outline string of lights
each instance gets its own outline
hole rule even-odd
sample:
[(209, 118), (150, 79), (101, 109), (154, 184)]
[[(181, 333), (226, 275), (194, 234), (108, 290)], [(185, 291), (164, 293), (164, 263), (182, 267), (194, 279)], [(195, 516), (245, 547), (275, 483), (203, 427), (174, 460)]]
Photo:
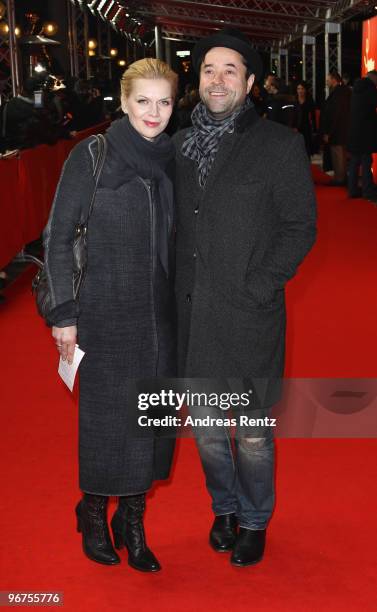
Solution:
[(117, 0), (70, 0), (73, 4), (82, 10), (86, 8), (95, 16), (100, 18), (104, 21), (108, 21), (115, 31), (125, 36), (129, 41), (141, 44), (148, 45), (152, 43), (154, 39), (153, 29), (155, 25), (147, 19), (139, 17), (135, 11), (131, 12), (129, 8)]

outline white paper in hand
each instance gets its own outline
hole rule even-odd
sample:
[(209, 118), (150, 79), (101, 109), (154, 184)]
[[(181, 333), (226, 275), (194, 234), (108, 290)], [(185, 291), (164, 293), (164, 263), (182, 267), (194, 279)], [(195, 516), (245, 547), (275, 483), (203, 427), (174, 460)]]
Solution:
[(67, 360), (63, 361), (60, 357), (58, 372), (64, 382), (72, 392), (77, 371), (81, 361), (85, 354), (77, 345), (74, 352), (73, 363), (69, 365)]

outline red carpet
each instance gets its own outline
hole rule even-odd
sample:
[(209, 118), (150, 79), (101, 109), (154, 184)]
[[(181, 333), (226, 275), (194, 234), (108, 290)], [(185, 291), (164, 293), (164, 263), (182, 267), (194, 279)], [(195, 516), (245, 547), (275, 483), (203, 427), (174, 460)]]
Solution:
[[(180, 611), (249, 609), (292, 612), (376, 609), (376, 531), (375, 520), (377, 471), (376, 440), (278, 440), (277, 485), (277, 507), (269, 530), (265, 561), (254, 567), (242, 569), (230, 567), (227, 555), (216, 555), (207, 544), (207, 534), (212, 517), (197, 454), (192, 440), (181, 440), (172, 483), (158, 487), (148, 502), (147, 524), (149, 541), (164, 566), (161, 573), (147, 576), (130, 569), (126, 562), (113, 568), (92, 563), (83, 556), (75, 526), (73, 509), (78, 497), (76, 456), (77, 442), (77, 407), (56, 376), (57, 358), (48, 331), (37, 317), (29, 290), (31, 272), (27, 271), (7, 292), (8, 302), (1, 310), (0, 327), (2, 352), (1, 379), (2, 434), (1, 549), (0, 590), (63, 591), (66, 611), (102, 611), (123, 609)], [(377, 342), (376, 247), (377, 208), (360, 200), (346, 200), (345, 190), (317, 187), (320, 205), (318, 242), (288, 290), (287, 376), (308, 377), (377, 377), (377, 364), (375, 354)]]

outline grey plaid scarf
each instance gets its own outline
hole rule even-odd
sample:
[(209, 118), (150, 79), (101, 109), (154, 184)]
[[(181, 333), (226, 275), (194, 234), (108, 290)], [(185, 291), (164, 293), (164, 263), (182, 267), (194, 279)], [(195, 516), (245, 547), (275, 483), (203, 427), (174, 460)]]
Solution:
[(217, 153), (219, 146), (220, 140), (225, 133), (233, 133), (234, 131), (236, 117), (253, 104), (247, 96), (244, 104), (233, 112), (230, 116), (220, 120), (216, 120), (208, 111), (207, 107), (201, 101), (194, 109), (191, 116), (193, 126), (188, 132), (182, 146), (182, 154), (197, 162), (199, 173), (199, 184), (203, 188)]

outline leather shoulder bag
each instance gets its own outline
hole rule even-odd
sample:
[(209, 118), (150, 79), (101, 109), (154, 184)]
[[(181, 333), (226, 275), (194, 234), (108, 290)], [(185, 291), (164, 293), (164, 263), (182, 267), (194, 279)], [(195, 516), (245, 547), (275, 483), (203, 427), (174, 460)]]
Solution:
[[(85, 275), (87, 260), (87, 232), (88, 224), (93, 208), (98, 182), (103, 166), (105, 158), (107, 145), (105, 137), (102, 134), (96, 135), (98, 152), (96, 161), (93, 172), (94, 182), (94, 188), (88, 211), (84, 222), (80, 222), (75, 226), (73, 241), (73, 260), (74, 260), (72, 277), (73, 287), (73, 296), (75, 300), (78, 299), (80, 290)], [(32, 281), (32, 292), (35, 297), (38, 312), (45, 320), (51, 309), (51, 297), (46, 270), (43, 262), (40, 269)]]

